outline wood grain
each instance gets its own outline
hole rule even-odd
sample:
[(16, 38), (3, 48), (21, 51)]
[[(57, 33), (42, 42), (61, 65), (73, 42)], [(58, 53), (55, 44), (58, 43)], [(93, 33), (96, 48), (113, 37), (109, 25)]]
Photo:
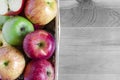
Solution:
[(61, 26), (62, 26), (69, 27), (67, 26), (74, 27), (97, 27), (95, 26), (100, 27), (119, 27), (120, 25), (120, 8), (115, 8), (113, 9), (105, 7), (98, 5), (93, 2), (89, 3), (82, 3), (76, 6), (69, 9), (60, 8), (62, 9), (61, 12)]
[(59, 69), (59, 80), (120, 80), (120, 35), (120, 10), (119, 8), (115, 8), (111, 9), (112, 8), (106, 8), (102, 6), (98, 5), (93, 2), (92, 4), (86, 3), (81, 5), (77, 5), (69, 8), (62, 8), (60, 9), (61, 13), (61, 36), (60, 40)]
[[(117, 75), (120, 74), (120, 36), (117, 34), (120, 34), (120, 28), (82, 28), (78, 27), (74, 28), (69, 27), (69, 28), (62, 27), (61, 30), (61, 40), (60, 51), (59, 74), (59, 80), (77, 80), (75, 79), (84, 80), (118, 80), (115, 78), (120, 78), (120, 76)], [(94, 78), (95, 77), (97, 78)]]

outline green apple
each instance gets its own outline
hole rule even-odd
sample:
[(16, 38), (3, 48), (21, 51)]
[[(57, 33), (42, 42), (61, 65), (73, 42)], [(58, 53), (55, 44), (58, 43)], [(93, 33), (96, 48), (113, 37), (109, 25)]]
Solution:
[(4, 40), (3, 35), (1, 30), (0, 32), (0, 48), (7, 46), (9, 46), (9, 44)]
[(0, 15), (0, 28), (2, 31), (2, 27), (5, 22), (11, 17), (9, 16), (4, 16)]
[(33, 27), (32, 23), (23, 17), (19, 16), (17, 16), (12, 18), (8, 20), (7, 20), (3, 26), (2, 32), (3, 34), (3, 36), (7, 43), (9, 43), (9, 44), (14, 46), (18, 46), (22, 45), (23, 40), (26, 35), (27, 34), (33, 31), (34, 31), (34, 27)]

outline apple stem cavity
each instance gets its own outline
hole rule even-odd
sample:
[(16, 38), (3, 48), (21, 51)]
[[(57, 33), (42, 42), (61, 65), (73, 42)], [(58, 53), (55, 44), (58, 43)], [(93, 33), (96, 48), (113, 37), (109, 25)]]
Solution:
[(0, 47), (4, 45), (3, 44), (1, 40), (0, 43)]
[(4, 64), (6, 66), (8, 66), (9, 62), (10, 61), (5, 61)]
[(53, 2), (47, 2), (48, 5), (52, 8), (53, 8), (53, 5), (51, 3)]
[(51, 73), (50, 71), (47, 71), (47, 76), (50, 77)]
[(21, 31), (25, 31), (25, 27), (21, 27), (20, 29)]
[(50, 2), (47, 2), (47, 4), (50, 4)]
[(42, 46), (43, 48), (45, 44), (42, 42), (41, 42), (37, 44), (41, 49)]

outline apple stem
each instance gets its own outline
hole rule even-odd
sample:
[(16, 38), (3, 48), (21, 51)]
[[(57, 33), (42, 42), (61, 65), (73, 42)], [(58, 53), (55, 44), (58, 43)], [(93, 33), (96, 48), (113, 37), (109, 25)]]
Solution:
[(10, 61), (5, 61), (4, 64), (6, 66), (8, 66), (9, 62)]
[(9, 1), (7, 0), (8, 11), (10, 11)]

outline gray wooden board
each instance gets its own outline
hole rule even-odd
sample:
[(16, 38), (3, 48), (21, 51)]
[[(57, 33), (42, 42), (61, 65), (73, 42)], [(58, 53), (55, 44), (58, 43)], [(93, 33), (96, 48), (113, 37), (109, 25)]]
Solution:
[[(73, 21), (77, 21), (78, 17), (81, 17), (81, 15), (77, 15), (77, 11), (78, 11), (75, 6), (74, 9), (74, 14), (70, 13), (70, 9), (60, 9), (61, 13), (61, 28), (60, 45), (59, 64), (59, 80), (120, 80), (120, 27), (119, 8), (112, 9), (108, 8), (102, 8), (102, 6), (100, 6), (96, 8), (96, 9), (97, 12), (94, 13), (98, 15), (96, 15), (96, 19), (92, 19), (94, 17), (92, 17), (88, 15), (93, 13), (88, 11), (90, 10), (89, 9), (84, 12), (84, 15), (82, 12), (82, 20), (79, 19), (78, 25), (73, 23), (75, 22)], [(73, 18), (71, 19), (70, 20), (71, 16), (69, 15), (73, 15)], [(90, 21), (92, 20), (90, 19), (94, 20), (95, 21)]]

